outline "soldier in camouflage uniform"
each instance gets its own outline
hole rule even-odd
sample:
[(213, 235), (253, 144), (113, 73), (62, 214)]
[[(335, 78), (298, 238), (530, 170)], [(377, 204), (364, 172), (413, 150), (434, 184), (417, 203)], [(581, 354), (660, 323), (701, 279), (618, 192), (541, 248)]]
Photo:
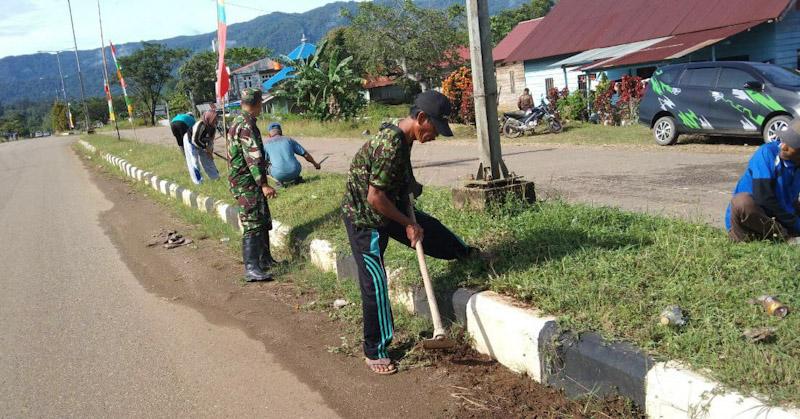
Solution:
[(261, 102), (262, 94), (259, 89), (249, 88), (241, 92), (242, 114), (234, 119), (228, 133), (229, 179), (230, 189), (240, 208), (239, 216), (243, 229), (242, 247), (245, 270), (245, 277), (248, 282), (269, 280), (273, 277), (267, 270), (274, 262), (270, 254), (269, 241), (269, 231), (272, 227), (271, 218), (267, 198), (276, 198), (276, 191), (267, 184), (268, 162), (262, 151), (263, 147), (262, 138), (255, 120), (261, 112)]
[(376, 135), (362, 146), (352, 160), (345, 195), (342, 205), (345, 225), (352, 251), (358, 267), (364, 323), (364, 349), (367, 364), (372, 371), (379, 374), (393, 374), (397, 369), (386, 352), (393, 336), (393, 321), (388, 295), (383, 256), (390, 237), (412, 248), (425, 237), (425, 253), (432, 257), (448, 260), (466, 258), (477, 254), (477, 250), (468, 246), (457, 236), (428, 214), (415, 210), (416, 224), (408, 215), (408, 193), (413, 192), (417, 197), (421, 192), (421, 187), (414, 178), (410, 160), (411, 146), (415, 140), (422, 143), (434, 140), (437, 135), (453, 136), (445, 119), (451, 112), (449, 100), (439, 92), (427, 91), (417, 97), (408, 117), (390, 124), (384, 124)]

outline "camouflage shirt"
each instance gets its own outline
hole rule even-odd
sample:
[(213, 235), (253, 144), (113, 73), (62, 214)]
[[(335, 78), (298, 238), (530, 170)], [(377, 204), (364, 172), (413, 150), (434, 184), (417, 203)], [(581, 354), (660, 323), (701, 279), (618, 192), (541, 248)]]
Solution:
[(355, 155), (350, 166), (346, 190), (342, 205), (344, 215), (349, 218), (356, 227), (365, 228), (373, 228), (383, 225), (386, 221), (382, 215), (367, 202), (369, 184), (385, 192), (389, 199), (393, 201), (400, 211), (405, 213), (406, 209), (400, 204), (405, 201), (402, 196), (406, 191), (410, 182), (413, 178), (410, 157), (411, 146), (406, 143), (403, 132), (394, 124), (384, 124), (376, 135), (362, 146)]
[(261, 134), (256, 124), (256, 118), (244, 111), (235, 118), (228, 133), (228, 150), (230, 167), (228, 176), (232, 193), (238, 195), (245, 191), (252, 191), (267, 183), (267, 162), (262, 152), (263, 146)]

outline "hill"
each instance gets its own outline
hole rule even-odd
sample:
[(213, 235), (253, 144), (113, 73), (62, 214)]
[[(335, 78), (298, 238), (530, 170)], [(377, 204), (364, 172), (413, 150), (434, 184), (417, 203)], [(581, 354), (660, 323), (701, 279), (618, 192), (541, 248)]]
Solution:
[[(316, 42), (331, 29), (347, 23), (340, 15), (342, 7), (355, 12), (357, 3), (352, 1), (330, 3), (303, 13), (285, 13), (277, 12), (257, 17), (249, 21), (230, 25), (228, 29), (228, 46), (263, 46), (281, 54), (287, 53), (298, 45), (303, 34), (312, 42)], [(51, 99), (61, 90), (55, 55), (49, 54), (22, 55), (0, 58), (0, 103), (15, 103), (24, 99), (37, 100)], [(102, 96), (102, 60), (100, 49), (78, 51), (87, 96)], [(194, 52), (209, 48), (217, 32), (149, 41), (162, 43), (171, 48), (185, 48)], [(60, 53), (61, 63), (66, 79), (67, 96), (72, 100), (81, 97), (74, 52)], [(490, 13), (494, 14), (503, 9), (517, 7), (526, 0), (490, 0)], [(431, 8), (445, 8), (462, 0), (416, 0), (420, 6)], [(126, 56), (141, 47), (139, 42), (116, 45), (119, 55)]]

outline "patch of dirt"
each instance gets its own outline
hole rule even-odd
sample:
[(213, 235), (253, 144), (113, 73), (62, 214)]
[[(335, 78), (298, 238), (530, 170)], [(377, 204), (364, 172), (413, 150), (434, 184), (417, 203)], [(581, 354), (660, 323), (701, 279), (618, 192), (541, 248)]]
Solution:
[(418, 347), (413, 352), (418, 355), (418, 362), (436, 366), (434, 374), (447, 377), (453, 382), (447, 389), (450, 393), (450, 397), (457, 401), (459, 406), (458, 417), (469, 418), (491, 418), (504, 417), (529, 418), (645, 418), (645, 415), (628, 401), (618, 397), (605, 399), (589, 398), (578, 400), (570, 400), (559, 390), (541, 385), (532, 380), (512, 372), (487, 356), (480, 354), (464, 343), (465, 338), (462, 331), (459, 338), (461, 345), (449, 351), (424, 351)]
[[(379, 377), (367, 371), (356, 342), (350, 345), (352, 350), (330, 350), (353, 338), (345, 332), (356, 328), (325, 312), (306, 309), (317, 299), (313, 292), (299, 289), (288, 274), (279, 275), (278, 281), (245, 285), (242, 281), (242, 263), (224, 243), (209, 239), (191, 225), (179, 219), (165, 206), (153, 200), (89, 160), (84, 160), (97, 186), (116, 205), (99, 220), (118, 249), (121, 257), (144, 287), (169, 302), (189, 306), (202, 313), (209, 322), (238, 328), (263, 343), (265, 350), (277, 357), (283, 366), (320, 393), (331, 407), (345, 417), (374, 417), (376, 411), (383, 417), (483, 418), (488, 417), (638, 417), (620, 401), (570, 401), (557, 391), (541, 385), (526, 377), (514, 374), (495, 362), (463, 345), (448, 353), (426, 352), (416, 348), (406, 354), (408, 367), (390, 377)], [(167, 250), (161, 245), (147, 246), (168, 236), (172, 230), (196, 240), (190, 245)], [(346, 356), (354, 351), (360, 355)]]

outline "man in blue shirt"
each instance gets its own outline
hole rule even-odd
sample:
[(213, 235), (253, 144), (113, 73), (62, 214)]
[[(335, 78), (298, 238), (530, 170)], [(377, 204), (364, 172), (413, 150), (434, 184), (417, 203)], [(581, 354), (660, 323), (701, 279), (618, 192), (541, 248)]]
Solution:
[(302, 168), (295, 156), (295, 154), (302, 156), (318, 170), (322, 167), (298, 142), (282, 135), (282, 129), (279, 123), (271, 123), (268, 128), (269, 136), (264, 142), (265, 155), (268, 155), (270, 165), (269, 174), (278, 182), (278, 186), (283, 186), (303, 182), (300, 175)]
[(800, 220), (798, 216), (800, 208), (800, 172), (797, 167), (800, 163), (800, 119), (796, 119), (779, 132), (778, 140), (762, 145), (751, 158), (747, 168), (734, 189), (731, 202), (726, 211), (725, 222), (730, 239), (737, 242), (764, 240), (769, 239), (781, 241), (795, 241), (800, 234)]

